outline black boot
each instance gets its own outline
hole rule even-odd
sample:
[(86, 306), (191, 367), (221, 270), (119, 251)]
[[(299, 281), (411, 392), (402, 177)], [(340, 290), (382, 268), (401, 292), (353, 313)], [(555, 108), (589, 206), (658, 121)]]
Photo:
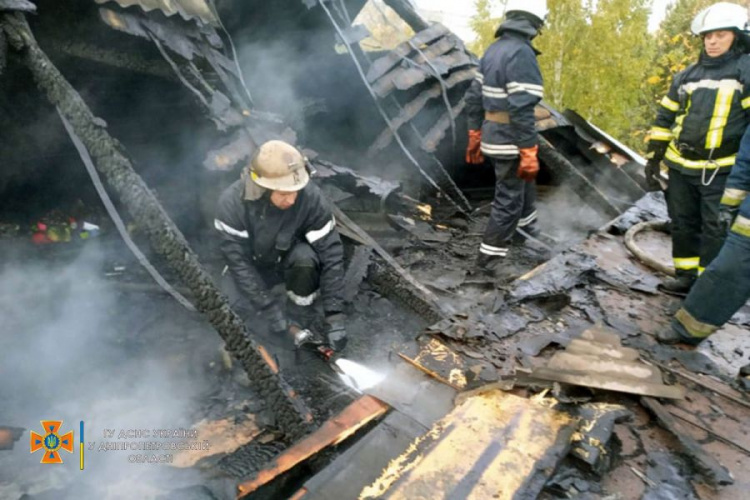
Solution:
[(504, 257), (496, 256), (492, 256), (481, 253), (480, 252), (476, 260), (476, 265), (478, 269), (482, 272), (487, 273), (494, 273), (499, 265), (504, 261)]
[(682, 274), (672, 278), (666, 279), (656, 287), (661, 291), (668, 294), (684, 297), (687, 296), (696, 280), (696, 276), (689, 274)]

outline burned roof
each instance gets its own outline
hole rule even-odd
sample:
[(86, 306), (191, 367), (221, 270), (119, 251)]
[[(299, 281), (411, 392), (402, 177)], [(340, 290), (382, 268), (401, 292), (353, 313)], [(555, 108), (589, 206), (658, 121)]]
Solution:
[(158, 10), (170, 17), (179, 14), (184, 20), (192, 20), (197, 19), (206, 24), (210, 24), (214, 25), (218, 24), (218, 20), (208, 2), (204, 0), (94, 0), (99, 4), (103, 4), (114, 1), (124, 8), (138, 6), (146, 12)]

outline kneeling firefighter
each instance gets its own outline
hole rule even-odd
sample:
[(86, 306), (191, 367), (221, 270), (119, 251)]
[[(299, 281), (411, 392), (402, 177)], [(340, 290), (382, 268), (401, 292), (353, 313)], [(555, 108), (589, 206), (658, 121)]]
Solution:
[(540, 234), (536, 228), (537, 213), (535, 208), (536, 190), (534, 182), (539, 170), (537, 133), (535, 127), (534, 108), (543, 99), (543, 81), (536, 57), (537, 53), (530, 42), (538, 35), (547, 15), (546, 0), (509, 0), (506, 9), (506, 18), (496, 32), (497, 41), (490, 46), (481, 61), (478, 74), (466, 96), (469, 136), (467, 164), (482, 164), (485, 156), (489, 158), (495, 171), (496, 183), (490, 219), (480, 246), (477, 263), (480, 268), (491, 269), (508, 255), (510, 244), (517, 227), (534, 236)]
[(675, 76), (667, 94), (661, 101), (659, 111), (650, 135), (646, 178), (650, 190), (660, 190), (661, 161), (668, 167), (667, 201), (672, 224), (673, 258), (677, 276), (662, 283), (660, 290), (681, 296), (687, 294), (698, 276), (717, 255), (726, 236), (719, 221), (719, 203), (729, 174), (734, 164), (741, 139), (750, 121), (750, 57), (746, 53), (750, 46), (745, 30), (748, 16), (746, 7), (720, 1), (700, 12), (693, 21), (692, 32), (703, 39), (703, 49), (697, 62)]
[[(315, 299), (320, 294), (325, 314), (325, 333), (332, 348), (340, 351), (346, 344), (346, 333), (342, 302), (343, 278), (343, 248), (329, 204), (317, 186), (310, 181), (306, 158), (294, 147), (281, 141), (271, 141), (262, 145), (241, 178), (224, 191), (220, 198), (215, 225), (221, 236), (220, 248), (237, 289), (269, 325), (274, 334), (290, 336), (289, 328), (293, 324), (303, 329), (310, 328), (316, 317), (314, 306)], [(270, 289), (281, 282), (286, 286), (286, 309), (271, 293)]]

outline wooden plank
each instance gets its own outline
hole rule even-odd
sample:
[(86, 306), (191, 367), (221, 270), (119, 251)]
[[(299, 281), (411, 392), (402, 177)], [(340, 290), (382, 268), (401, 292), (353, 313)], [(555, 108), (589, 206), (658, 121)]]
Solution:
[(750, 408), (750, 401), (744, 398), (740, 392), (736, 391), (722, 383), (713, 379), (706, 377), (700, 377), (669, 366), (668, 365), (653, 360), (649, 361), (662, 369), (681, 377), (721, 396), (731, 401), (747, 408)]
[(365, 395), (355, 401), (336, 416), (326, 422), (319, 429), (279, 455), (268, 467), (260, 471), (251, 479), (239, 484), (237, 498), (244, 498), (283, 473), (288, 471), (329, 446), (333, 446), (342, 442), (353, 435), (364, 426), (386, 413), (390, 409), (388, 405), (369, 395)]
[(668, 411), (655, 399), (648, 397), (641, 397), (641, 404), (653, 413), (662, 427), (676, 437), (679, 444), (685, 454), (698, 472), (713, 486), (733, 484), (733, 479), (726, 468), (719, 463), (716, 459), (705, 451), (696, 440), (686, 433)]
[(684, 387), (650, 383), (646, 381), (633, 379), (626, 379), (620, 380), (594, 373), (578, 372), (563, 372), (543, 367), (533, 369), (531, 378), (560, 382), (575, 385), (638, 395), (660, 397), (672, 399), (684, 399), (685, 392)]
[(536, 498), (557, 465), (568, 453), (577, 421), (569, 415), (555, 410), (539, 400), (521, 398), (497, 390), (471, 398), (433, 426), (430, 431), (413, 442), (401, 456), (391, 462), (378, 479), (359, 494), (360, 499), (379, 498), (401, 499), (422, 498), (512, 499), (517, 498)]
[(670, 414), (677, 418), (702, 430), (718, 440), (750, 456), (750, 447), (743, 445), (741, 441), (746, 440), (748, 436), (737, 434), (731, 437), (724, 435), (711, 428), (707, 427), (703, 424), (692, 414), (681, 408), (674, 406), (670, 406), (668, 410)]

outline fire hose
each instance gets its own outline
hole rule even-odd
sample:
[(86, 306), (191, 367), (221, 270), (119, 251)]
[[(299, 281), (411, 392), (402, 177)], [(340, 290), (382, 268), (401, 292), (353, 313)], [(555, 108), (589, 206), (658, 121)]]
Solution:
[(640, 233), (646, 230), (650, 230), (664, 232), (668, 232), (668, 222), (663, 220), (656, 220), (654, 221), (642, 222), (631, 227), (625, 234), (625, 246), (633, 256), (645, 265), (664, 274), (671, 276), (675, 276), (675, 271), (673, 267), (666, 265), (655, 259), (639, 247), (636, 242), (636, 236)]

